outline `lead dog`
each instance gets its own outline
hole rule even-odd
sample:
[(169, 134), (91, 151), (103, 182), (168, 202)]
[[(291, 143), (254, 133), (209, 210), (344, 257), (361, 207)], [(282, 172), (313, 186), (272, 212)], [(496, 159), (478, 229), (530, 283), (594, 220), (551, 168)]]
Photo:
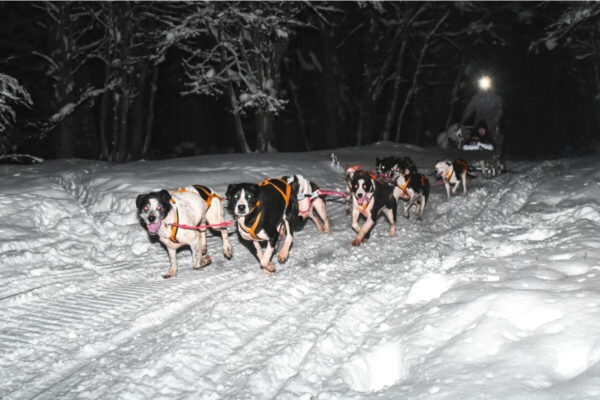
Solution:
[[(230, 211), (237, 218), (238, 232), (242, 238), (253, 242), (261, 267), (266, 274), (271, 275), (275, 273), (275, 265), (271, 263), (271, 259), (280, 239), (285, 233), (285, 239), (282, 247), (278, 255), (278, 260), (281, 264), (288, 259), (289, 251), (293, 241), (293, 221), (298, 212), (297, 191), (286, 181), (282, 179), (268, 179), (258, 184), (242, 183), (229, 185), (226, 194)], [(266, 250), (263, 252), (260, 242), (267, 242)]]
[(451, 198), (450, 189), (450, 185), (454, 185), (452, 189), (452, 193), (455, 194), (461, 181), (462, 181), (463, 190), (463, 194), (467, 195), (467, 183), (468, 165), (464, 160), (458, 159), (452, 162), (449, 160), (443, 160), (436, 163), (435, 167), (436, 171), (436, 175), (442, 178), (447, 193), (447, 197)]
[[(166, 190), (137, 195), (136, 202), (139, 217), (144, 222), (149, 235), (158, 236), (159, 241), (166, 247), (170, 262), (170, 267), (167, 274), (162, 277), (169, 278), (177, 274), (176, 252), (179, 248), (186, 245), (190, 247), (193, 257), (193, 268), (198, 269), (211, 263), (211, 257), (207, 255), (206, 236), (206, 229), (200, 230), (183, 229), (172, 224), (196, 226), (202, 224), (220, 224), (224, 222), (224, 211), (223, 198), (208, 187), (198, 185), (182, 188), (171, 193)], [(223, 253), (229, 260), (232, 256), (232, 247), (226, 230), (222, 228), (221, 233), (223, 245)]]
[[(391, 237), (395, 235), (395, 230), (397, 203), (397, 199), (393, 196), (394, 187), (382, 182), (377, 181), (373, 176), (373, 174), (366, 171), (359, 170), (354, 172), (350, 181), (350, 188), (352, 200), (352, 228), (358, 233), (352, 242), (352, 246), (359, 246), (363, 241), (374, 225), (378, 215), (381, 211), (385, 215), (391, 225), (390, 232)], [(358, 219), (361, 214), (366, 217), (366, 221), (361, 227), (358, 223)]]
[(301, 175), (293, 175), (289, 177), (285, 176), (281, 178), (283, 179), (293, 186), (296, 186), (298, 202), (298, 214), (302, 219), (310, 218), (315, 224), (319, 232), (330, 233), (330, 225), (327, 216), (325, 199), (321, 196), (316, 195), (319, 188), (315, 183), (307, 179)]
[(416, 204), (416, 214), (418, 220), (422, 220), (424, 209), (427, 202), (430, 190), (430, 185), (428, 179), (423, 174), (412, 172), (412, 173), (401, 175), (396, 178), (394, 192), (395, 198), (401, 198), (408, 201), (404, 208), (404, 216), (409, 219), (409, 211), (412, 206)]

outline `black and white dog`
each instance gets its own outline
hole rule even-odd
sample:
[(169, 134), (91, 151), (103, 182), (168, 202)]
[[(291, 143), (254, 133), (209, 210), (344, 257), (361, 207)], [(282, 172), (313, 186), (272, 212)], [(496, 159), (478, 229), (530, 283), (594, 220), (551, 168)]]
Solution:
[(412, 206), (416, 204), (416, 214), (418, 220), (422, 220), (425, 206), (428, 200), (430, 189), (430, 185), (428, 179), (422, 174), (413, 172), (408, 174), (400, 175), (395, 179), (394, 196), (396, 198), (400, 198), (407, 201), (406, 205), (404, 207), (404, 216), (409, 219), (409, 211)]
[[(210, 255), (205, 255), (207, 251), (206, 238), (206, 229), (200, 230), (184, 229), (175, 225), (197, 226), (201, 224), (222, 224), (224, 220), (224, 209), (223, 198), (208, 187), (197, 185), (183, 188), (170, 193), (166, 190), (137, 195), (136, 202), (139, 217), (144, 223), (149, 234), (158, 237), (159, 241), (167, 248), (170, 261), (170, 267), (167, 274), (162, 277), (169, 278), (177, 275), (176, 251), (183, 246), (189, 246), (193, 256), (193, 268), (198, 269), (211, 263)], [(232, 248), (226, 229), (220, 229), (223, 245), (223, 252), (226, 258), (232, 258)]]
[(298, 201), (298, 216), (304, 219), (309, 218), (314, 222), (319, 232), (330, 233), (330, 226), (326, 211), (326, 205), (324, 197), (316, 195), (319, 188), (315, 183), (300, 175), (293, 175), (289, 177), (285, 176), (281, 178), (283, 179), (293, 186), (296, 186)]
[[(384, 214), (391, 225), (390, 232), (391, 237), (395, 235), (396, 227), (395, 228), (396, 221), (397, 199), (393, 196), (394, 187), (382, 182), (377, 181), (375, 174), (365, 171), (359, 170), (354, 172), (350, 181), (350, 188), (352, 200), (352, 228), (358, 233), (352, 242), (352, 246), (359, 246), (373, 227), (380, 212)], [(366, 217), (366, 221), (361, 227), (358, 223), (360, 214)]]
[(435, 167), (436, 175), (442, 179), (449, 199), (451, 195), (450, 190), (450, 185), (453, 185), (452, 193), (456, 194), (460, 182), (462, 181), (463, 190), (463, 194), (467, 195), (467, 186), (468, 164), (464, 160), (458, 159), (454, 161), (443, 160), (436, 163)]
[[(293, 241), (293, 221), (298, 212), (297, 191), (286, 180), (274, 178), (266, 180), (258, 184), (242, 183), (229, 185), (226, 194), (230, 211), (237, 218), (238, 232), (243, 239), (252, 241), (255, 247), (260, 264), (266, 274), (272, 275), (275, 271), (275, 265), (270, 262), (281, 236), (285, 235), (284, 243), (278, 254), (278, 260), (281, 264), (288, 259), (289, 251)], [(267, 245), (264, 253), (260, 242), (267, 241)]]
[(390, 156), (382, 159), (376, 158), (376, 170), (378, 179), (382, 180), (385, 182), (389, 183), (400, 175), (413, 172), (417, 172), (416, 166), (410, 157), (398, 157)]

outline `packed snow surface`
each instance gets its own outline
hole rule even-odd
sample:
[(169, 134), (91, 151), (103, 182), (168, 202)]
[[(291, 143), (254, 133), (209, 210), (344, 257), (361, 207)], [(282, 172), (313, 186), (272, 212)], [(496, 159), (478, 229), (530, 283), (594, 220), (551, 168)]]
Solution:
[[(234, 255), (232, 261), (223, 258), (219, 235), (210, 235), (207, 248), (214, 262), (201, 270), (193, 270), (190, 250), (179, 251), (179, 275), (166, 281), (161, 276), (169, 269), (166, 249), (151, 239), (136, 217), (135, 198), (139, 193), (203, 183), (224, 194), (228, 183), (255, 182), (292, 173), (302, 174), (328, 190), (345, 190), (342, 167), (331, 163), (330, 151), (309, 153), (229, 154), (119, 165), (82, 160), (52, 161), (40, 165), (0, 166), (0, 305), (0, 399), (436, 399), (599, 399), (600, 391), (600, 157), (509, 163), (509, 172), (491, 180), (472, 179), (468, 195), (447, 199), (443, 186), (434, 186), (423, 222), (398, 216), (398, 235), (390, 238), (388, 224), (382, 216), (366, 244), (352, 248), (353, 232), (341, 201), (327, 201), (332, 233), (320, 234), (310, 220), (296, 234), (289, 261), (278, 265), (275, 276), (264, 275), (250, 250), (230, 227)], [(335, 151), (342, 163), (358, 163), (373, 169), (376, 156), (412, 156), (422, 172), (430, 174), (442, 151), (381, 142), (372, 146)]]

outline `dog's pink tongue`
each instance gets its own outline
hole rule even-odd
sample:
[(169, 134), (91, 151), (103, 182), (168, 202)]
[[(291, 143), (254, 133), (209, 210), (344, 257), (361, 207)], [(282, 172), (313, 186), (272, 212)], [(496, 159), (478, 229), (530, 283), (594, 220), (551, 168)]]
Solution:
[(363, 196), (363, 197), (357, 199), (359, 205), (361, 205), (366, 202), (368, 202), (368, 200), (367, 196)]
[(147, 227), (148, 231), (152, 234), (154, 234), (159, 230), (161, 223), (159, 222), (151, 224), (147, 224)]

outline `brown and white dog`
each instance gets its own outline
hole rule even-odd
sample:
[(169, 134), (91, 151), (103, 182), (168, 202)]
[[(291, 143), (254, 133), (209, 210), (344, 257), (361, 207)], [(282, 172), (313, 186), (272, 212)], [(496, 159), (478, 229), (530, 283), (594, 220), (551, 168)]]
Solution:
[(304, 219), (309, 218), (314, 222), (319, 232), (330, 233), (330, 226), (326, 211), (326, 205), (324, 197), (316, 195), (319, 188), (315, 183), (307, 179), (301, 175), (293, 175), (289, 177), (285, 176), (281, 178), (285, 180), (291, 185), (296, 187), (298, 202), (298, 216)]
[(404, 216), (409, 219), (409, 211), (412, 206), (416, 204), (416, 214), (418, 220), (422, 220), (425, 206), (428, 200), (430, 189), (430, 185), (428, 179), (422, 174), (413, 172), (408, 174), (400, 175), (395, 179), (394, 196), (396, 198), (400, 198), (407, 201), (406, 205), (404, 207)]
[(462, 182), (463, 190), (463, 194), (467, 195), (467, 183), (468, 165), (464, 160), (458, 159), (452, 162), (449, 160), (443, 160), (436, 163), (435, 167), (436, 175), (442, 179), (447, 193), (447, 197), (451, 198), (450, 185), (453, 185), (452, 192), (455, 195), (461, 180)]
[[(206, 229), (201, 230), (183, 229), (172, 224), (195, 226), (202, 224), (222, 224), (224, 220), (224, 209), (223, 198), (208, 187), (197, 185), (185, 187), (170, 193), (166, 190), (137, 195), (136, 202), (139, 217), (144, 223), (149, 234), (153, 236), (158, 236), (159, 241), (166, 247), (169, 256), (170, 266), (167, 274), (163, 275), (164, 279), (177, 275), (176, 253), (179, 248), (186, 245), (190, 247), (193, 257), (193, 268), (198, 269), (211, 263), (211, 257), (207, 254)], [(221, 229), (224, 256), (229, 259), (232, 257), (232, 248), (226, 229)]]
[[(281, 237), (286, 236), (283, 245), (278, 255), (278, 260), (281, 264), (288, 259), (289, 251), (293, 241), (293, 221), (298, 212), (297, 193), (289, 183), (282, 179), (272, 178), (258, 184), (244, 183), (229, 185), (226, 194), (230, 211), (237, 218), (238, 232), (242, 238), (253, 242), (261, 267), (266, 274), (271, 275), (275, 272), (275, 265), (271, 263), (271, 259)], [(264, 253), (261, 244), (265, 240), (267, 244)]]
[(345, 169), (345, 176), (347, 191), (348, 196), (346, 197), (345, 206), (345, 210), (346, 214), (350, 214), (352, 202), (351, 191), (351, 181), (353, 176), (355, 172), (362, 170), (362, 168), (358, 163), (353, 165), (347, 165)]
[[(389, 235), (394, 236), (396, 230), (395, 226), (396, 220), (397, 200), (393, 195), (394, 187), (382, 182), (377, 181), (375, 174), (366, 171), (358, 170), (352, 174), (350, 181), (350, 187), (352, 202), (352, 228), (358, 233), (352, 242), (352, 246), (358, 246), (365, 240), (365, 236), (370, 232), (380, 212), (384, 214), (388, 220), (391, 226)], [(358, 223), (360, 214), (366, 217), (366, 221), (361, 227)]]

